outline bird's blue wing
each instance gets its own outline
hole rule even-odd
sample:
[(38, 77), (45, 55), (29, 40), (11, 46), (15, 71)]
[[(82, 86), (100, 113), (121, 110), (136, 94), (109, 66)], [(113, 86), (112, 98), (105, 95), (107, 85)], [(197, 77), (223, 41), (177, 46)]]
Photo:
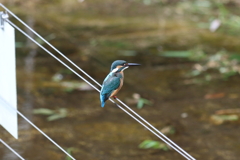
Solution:
[(109, 78), (104, 81), (103, 86), (101, 90), (101, 94), (110, 94), (119, 87), (120, 83), (120, 78), (112, 76), (109, 77)]
[(100, 98), (102, 105), (103, 108), (105, 104), (105, 102), (111, 95), (111, 93), (119, 87), (121, 82), (120, 83), (120, 79), (121, 78), (117, 77), (111, 75), (108, 75), (104, 81), (102, 86), (100, 94)]

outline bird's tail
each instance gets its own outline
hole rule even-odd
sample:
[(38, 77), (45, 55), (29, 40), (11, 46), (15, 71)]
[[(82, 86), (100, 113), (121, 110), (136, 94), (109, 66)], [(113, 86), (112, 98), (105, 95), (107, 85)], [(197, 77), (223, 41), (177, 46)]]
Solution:
[(101, 107), (104, 107), (105, 105), (106, 100), (108, 99), (104, 93), (104, 95), (100, 94)]
[(101, 103), (101, 107), (104, 107), (105, 106), (105, 102), (103, 100)]

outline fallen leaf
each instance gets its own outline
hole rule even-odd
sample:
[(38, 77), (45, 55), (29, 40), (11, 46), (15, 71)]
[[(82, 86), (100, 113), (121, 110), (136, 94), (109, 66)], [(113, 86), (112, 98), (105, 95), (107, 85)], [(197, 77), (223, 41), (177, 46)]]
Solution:
[(171, 135), (175, 133), (175, 128), (171, 126), (167, 126), (163, 128), (162, 127), (161, 132), (166, 135)]
[(167, 144), (157, 141), (150, 140), (147, 140), (143, 141), (141, 144), (140, 143), (138, 147), (142, 149), (160, 149), (166, 151), (170, 150), (170, 148)]
[(223, 98), (225, 95), (225, 93), (216, 93), (212, 94), (207, 94), (203, 97), (206, 99), (216, 99)]
[(213, 123), (217, 125), (219, 125), (227, 121), (236, 121), (240, 118), (239, 117), (238, 115), (212, 115), (210, 118)]
[(215, 114), (219, 115), (230, 114), (240, 114), (240, 109), (238, 108), (234, 109), (224, 109), (216, 111)]

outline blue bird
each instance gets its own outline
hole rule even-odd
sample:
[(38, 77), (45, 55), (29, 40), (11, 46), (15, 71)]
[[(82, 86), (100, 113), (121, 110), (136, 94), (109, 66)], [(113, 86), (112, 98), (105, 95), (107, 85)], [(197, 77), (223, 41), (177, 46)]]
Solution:
[(100, 94), (101, 107), (104, 107), (106, 101), (111, 97), (115, 98), (116, 100), (116, 95), (119, 91), (121, 88), (123, 84), (124, 75), (123, 71), (129, 67), (130, 66), (137, 66), (141, 64), (135, 63), (127, 63), (126, 61), (122, 60), (117, 60), (113, 62), (111, 66), (110, 72), (104, 80), (103, 83)]

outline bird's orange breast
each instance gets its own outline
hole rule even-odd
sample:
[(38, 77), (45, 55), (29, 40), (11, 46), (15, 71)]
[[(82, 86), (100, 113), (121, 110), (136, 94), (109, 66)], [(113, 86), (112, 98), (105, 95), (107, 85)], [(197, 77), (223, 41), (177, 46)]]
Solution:
[(116, 94), (120, 91), (121, 87), (122, 89), (124, 76), (123, 72), (121, 72), (122, 76), (122, 78), (120, 80), (120, 84), (118, 88), (112, 92), (111, 96), (110, 97), (116, 96)]

